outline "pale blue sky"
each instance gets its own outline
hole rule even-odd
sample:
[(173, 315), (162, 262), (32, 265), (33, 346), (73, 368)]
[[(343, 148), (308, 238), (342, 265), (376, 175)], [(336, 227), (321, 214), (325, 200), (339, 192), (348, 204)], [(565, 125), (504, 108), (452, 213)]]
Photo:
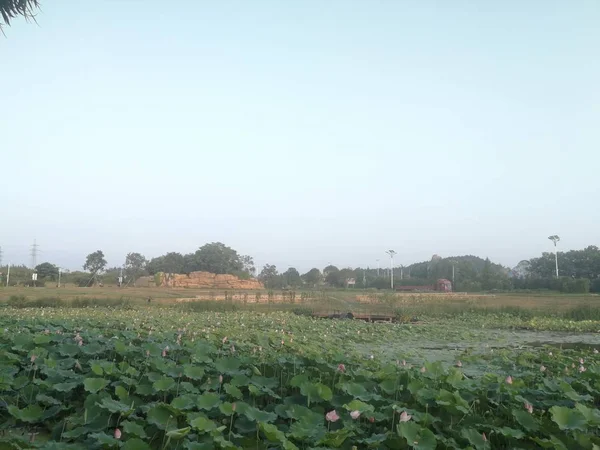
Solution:
[(528, 1), (479, 2), (465, 1), (183, 1), (165, 9), (165, 1), (108, 0), (91, 2), (44, 0), (35, 25), (18, 18), (0, 39), (0, 239), (5, 261), (28, 263), (28, 247), (36, 237), (43, 253), (39, 258), (70, 268), (80, 268), (87, 253), (102, 248), (111, 265), (121, 265), (127, 252), (138, 251), (150, 257), (169, 251), (191, 252), (206, 242), (221, 241), (254, 258), (260, 267), (267, 262), (305, 270), (331, 262), (340, 266), (373, 266), (389, 247), (398, 251), (397, 262), (406, 264), (438, 255), (476, 254), (510, 266), (552, 248), (546, 236), (559, 233), (563, 249), (600, 245), (600, 4), (596, 1)]

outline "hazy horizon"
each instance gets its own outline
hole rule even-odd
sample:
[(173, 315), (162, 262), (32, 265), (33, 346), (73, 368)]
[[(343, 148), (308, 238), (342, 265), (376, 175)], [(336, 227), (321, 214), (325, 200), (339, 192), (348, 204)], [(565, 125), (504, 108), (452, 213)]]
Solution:
[(69, 269), (80, 269), (88, 253), (102, 249), (110, 267), (123, 264), (127, 252), (139, 252), (150, 258), (172, 251), (189, 253), (206, 243), (218, 241), (254, 258), (258, 272), (266, 262), (284, 270), (292, 265), (302, 272), (331, 263), (343, 267), (388, 265), (385, 249), (395, 249), (398, 266), (442, 256), (473, 254), (510, 267), (554, 248), (547, 237), (558, 233), (560, 252), (600, 244), (597, 172), (600, 165), (600, 6), (597, 2), (559, 3), (537, 1), (490, 4), (415, 2), (306, 1), (298, 4), (266, 1), (192, 2), (166, 9), (163, 3), (126, 1), (86, 3), (44, 1), (34, 24), (16, 18), (0, 38), (2, 101), (0, 105), (0, 168), (0, 242), (3, 263), (29, 264), (33, 238), (40, 246), (39, 262), (49, 261)]

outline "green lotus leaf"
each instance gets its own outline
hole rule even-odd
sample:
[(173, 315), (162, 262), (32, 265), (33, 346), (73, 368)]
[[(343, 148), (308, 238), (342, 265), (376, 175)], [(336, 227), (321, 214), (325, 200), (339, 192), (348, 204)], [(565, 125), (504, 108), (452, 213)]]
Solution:
[(211, 420), (205, 417), (200, 416), (196, 418), (190, 422), (191, 427), (201, 432), (209, 432), (215, 430), (217, 427), (215, 423)]
[(198, 397), (196, 402), (197, 408), (205, 410), (210, 410), (218, 406), (222, 402), (218, 394), (210, 392), (206, 392)]
[(573, 409), (566, 407), (554, 406), (548, 410), (552, 416), (552, 420), (558, 425), (561, 430), (578, 430), (583, 431), (586, 429), (587, 419), (581, 411), (577, 409)]
[(174, 379), (169, 377), (162, 377), (153, 383), (152, 387), (153, 385), (154, 390), (161, 392), (164, 391), (168, 391), (173, 388), (175, 387), (176, 383)]
[(138, 423), (130, 421), (125, 421), (121, 424), (123, 432), (141, 438), (146, 438), (147, 436), (145, 432), (144, 427)]
[(103, 389), (109, 384), (108, 380), (101, 378), (85, 378), (84, 381), (84, 386), (85, 390), (93, 394), (98, 392)]
[(121, 450), (149, 450), (152, 448), (146, 443), (138, 438), (132, 438), (134, 439), (129, 439), (125, 442), (121, 448)]
[(44, 411), (38, 404), (34, 404), (28, 406), (23, 409), (20, 409), (13, 405), (8, 406), (8, 412), (14, 417), (24, 422), (33, 423), (38, 421), (43, 418)]
[(404, 438), (410, 447), (417, 450), (434, 450), (438, 444), (435, 435), (430, 430), (419, 425), (413, 422), (404, 422), (399, 424), (397, 431), (398, 435)]

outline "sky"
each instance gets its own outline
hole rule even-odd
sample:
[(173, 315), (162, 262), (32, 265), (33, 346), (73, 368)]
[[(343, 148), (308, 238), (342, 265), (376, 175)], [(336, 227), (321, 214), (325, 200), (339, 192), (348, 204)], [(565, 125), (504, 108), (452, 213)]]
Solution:
[(327, 265), (373, 267), (388, 260), (384, 250), (395, 249), (397, 265), (430, 259), (433, 254), (444, 256), (475, 254), (509, 266), (553, 249), (548, 235), (559, 234), (562, 251), (600, 244), (600, 27), (600, 4), (595, 0), (572, 2), (546, 0), (489, 2), (306, 0), (297, 3), (277, 0), (179, 1), (175, 9), (155, 0), (108, 0), (91, 2), (44, 0), (35, 24), (18, 18), (0, 36), (0, 237), (4, 262), (30, 264), (29, 249), (35, 238), (40, 250), (38, 258), (71, 269), (81, 268), (87, 254), (101, 248), (111, 267), (123, 264), (127, 252), (139, 252), (150, 258), (171, 251), (192, 252), (205, 243), (219, 241), (253, 257), (259, 268), (266, 263), (306, 270)]

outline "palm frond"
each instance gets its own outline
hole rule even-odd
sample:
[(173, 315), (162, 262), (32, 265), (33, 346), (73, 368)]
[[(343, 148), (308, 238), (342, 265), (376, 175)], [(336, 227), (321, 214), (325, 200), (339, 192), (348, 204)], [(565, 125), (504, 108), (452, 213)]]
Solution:
[(27, 19), (34, 19), (35, 15), (35, 11), (39, 8), (39, 0), (0, 0), (0, 28), (4, 25), (10, 25), (11, 20), (19, 16), (25, 17)]

